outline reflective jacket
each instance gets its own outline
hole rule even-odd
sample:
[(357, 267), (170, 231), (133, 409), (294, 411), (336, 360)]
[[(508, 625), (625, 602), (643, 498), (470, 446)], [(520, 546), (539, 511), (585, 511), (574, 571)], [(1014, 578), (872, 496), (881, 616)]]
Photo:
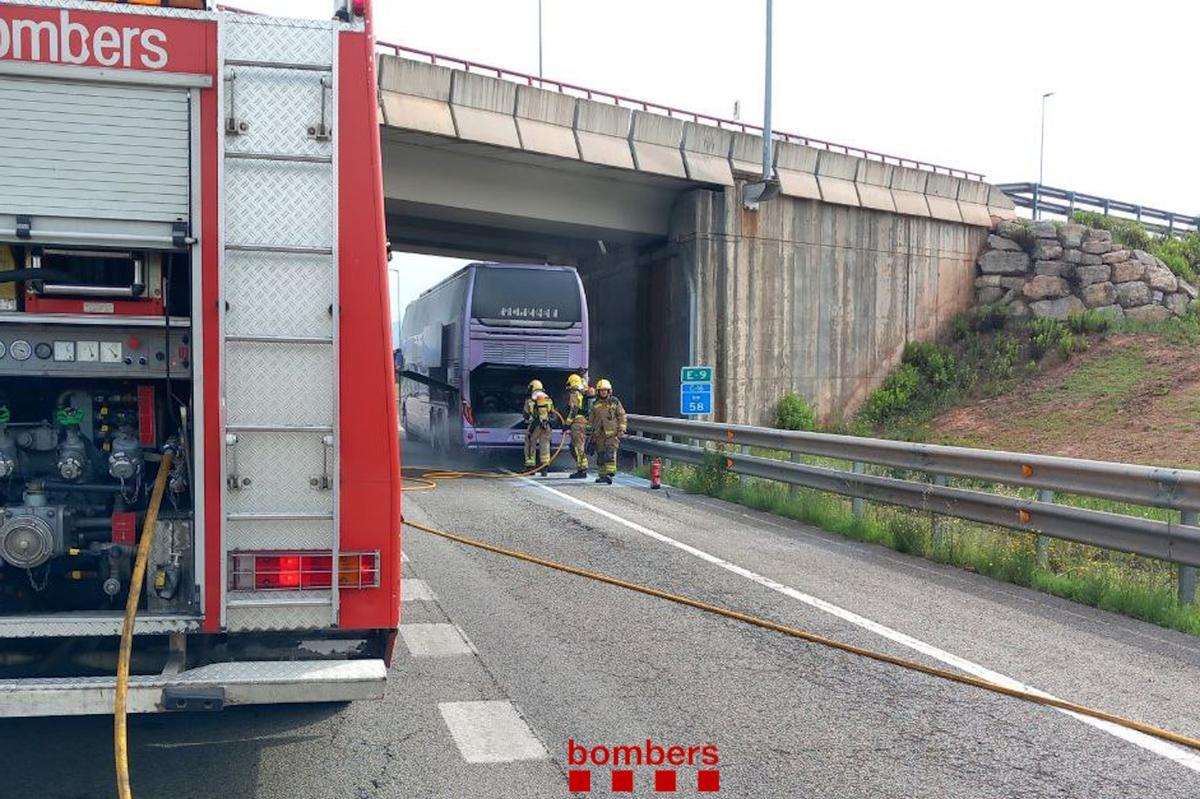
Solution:
[(613, 437), (626, 434), (626, 413), (620, 400), (611, 394), (608, 398), (596, 398), (590, 410), (589, 419), (590, 426), (596, 435), (606, 437)]

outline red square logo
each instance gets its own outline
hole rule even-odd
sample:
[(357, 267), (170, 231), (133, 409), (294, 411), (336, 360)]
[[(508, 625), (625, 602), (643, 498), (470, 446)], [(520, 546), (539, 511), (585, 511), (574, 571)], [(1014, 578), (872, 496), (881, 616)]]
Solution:
[(675, 792), (677, 789), (677, 772), (673, 770), (656, 770), (655, 775), (655, 792)]
[(591, 788), (591, 772), (588, 770), (570, 770), (568, 773), (568, 790), (571, 792), (590, 792)]
[(612, 791), (615, 793), (633, 793), (633, 770), (612, 770)]
[(698, 770), (697, 787), (698, 792), (720, 792), (720, 770)]

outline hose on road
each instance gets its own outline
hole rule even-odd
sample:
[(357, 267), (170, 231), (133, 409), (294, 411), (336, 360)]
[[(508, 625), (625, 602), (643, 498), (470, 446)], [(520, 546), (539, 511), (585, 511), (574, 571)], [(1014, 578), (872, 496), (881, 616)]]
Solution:
[(1007, 686), (988, 680), (902, 658), (823, 636), (756, 616), (625, 580), (465, 537), (412, 521), (402, 520), (408, 527), (474, 548), (665, 600), (864, 658), (949, 681), (1104, 721), (1191, 749), (1200, 751), (1200, 739), (1174, 732), (1084, 705), (1056, 698), (1037, 692)]
[[(405, 477), (401, 492), (433, 490), (437, 488), (440, 482), (462, 479), (488, 479), (509, 480), (529, 477), (540, 471), (541, 466), (536, 466), (521, 472), (494, 472), (446, 469), (434, 467), (405, 467), (405, 471), (416, 471), (419, 475)], [(570, 427), (559, 411), (554, 411), (562, 426), (562, 434), (555, 450), (551, 455), (547, 465), (557, 460), (570, 436)]]
[(158, 514), (172, 463), (172, 453), (169, 449), (164, 451), (145, 518), (130, 582), (123, 622), (119, 652), (114, 695), (114, 753), (118, 799), (132, 799), (128, 759), (127, 720), (126, 716), (133, 633), (137, 610), (152, 542), (154, 537)]

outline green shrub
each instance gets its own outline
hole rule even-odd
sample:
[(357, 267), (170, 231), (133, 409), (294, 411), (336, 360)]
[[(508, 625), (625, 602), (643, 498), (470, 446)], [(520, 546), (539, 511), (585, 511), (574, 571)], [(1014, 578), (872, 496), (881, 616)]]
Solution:
[(1091, 334), (1108, 332), (1113, 320), (1110, 315), (1098, 312), (1094, 308), (1082, 312), (1069, 315), (1067, 321), (1067, 325), (1072, 332), (1078, 334)]
[(779, 401), (776, 408), (776, 427), (780, 429), (798, 431), (812, 431), (816, 425), (815, 414), (806, 400), (796, 392), (788, 392)]
[(936, 389), (949, 387), (957, 379), (955, 358), (945, 346), (935, 342), (919, 341), (912, 341), (906, 344), (901, 362), (914, 366), (923, 379)]
[(1029, 329), (1030, 355), (1035, 360), (1040, 360), (1049, 352), (1053, 350), (1061, 350), (1064, 341), (1073, 335), (1063, 322), (1051, 319), (1035, 319), (1030, 322)]
[(869, 421), (875, 424), (883, 424), (898, 418), (908, 412), (917, 397), (921, 380), (920, 372), (911, 364), (901, 363), (884, 381), (882, 385), (869, 396), (864, 407), (864, 413)]
[(702, 466), (696, 466), (693, 472), (691, 490), (714, 497), (718, 496), (733, 483), (733, 475), (727, 468), (725, 454), (720, 452), (707, 452)]
[(1010, 318), (1010, 311), (1009, 306), (996, 304), (973, 307), (967, 312), (956, 315), (952, 321), (952, 335), (955, 340), (965, 340), (974, 333), (990, 333), (999, 331), (1004, 329)]

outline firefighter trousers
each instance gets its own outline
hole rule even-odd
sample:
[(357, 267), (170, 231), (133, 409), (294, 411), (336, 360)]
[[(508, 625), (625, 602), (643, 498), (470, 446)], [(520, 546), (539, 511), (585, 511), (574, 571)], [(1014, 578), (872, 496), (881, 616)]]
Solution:
[(571, 422), (570, 432), (571, 452), (575, 460), (577, 469), (587, 471), (589, 464), (586, 452), (587, 436), (587, 422), (583, 417), (578, 417)]
[(547, 465), (550, 460), (551, 431), (548, 425), (544, 427), (534, 423), (530, 428), (526, 438), (526, 467)]
[(617, 457), (620, 439), (619, 435), (606, 436), (601, 432), (595, 436), (596, 453), (598, 464), (598, 471), (601, 475), (614, 476), (617, 471)]

